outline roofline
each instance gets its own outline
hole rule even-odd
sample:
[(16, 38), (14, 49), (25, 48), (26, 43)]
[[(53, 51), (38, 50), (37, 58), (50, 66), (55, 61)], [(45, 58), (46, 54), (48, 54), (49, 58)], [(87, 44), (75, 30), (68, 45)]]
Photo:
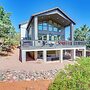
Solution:
[(47, 12), (52, 11), (58, 8), (59, 7), (55, 7), (55, 8), (50, 9), (37, 13), (36, 13), (31, 16), (36, 16)]
[(29, 21), (26, 21), (19, 24), (19, 30), (22, 24), (23, 25), (27, 23), (29, 23)]
[(31, 22), (34, 17), (45, 13), (48, 12), (55, 10), (58, 10), (60, 12), (67, 18), (75, 25), (76, 23), (67, 15), (58, 7), (56, 7), (45, 11), (34, 14), (30, 17), (29, 24), (28, 22), (27, 28), (27, 30)]

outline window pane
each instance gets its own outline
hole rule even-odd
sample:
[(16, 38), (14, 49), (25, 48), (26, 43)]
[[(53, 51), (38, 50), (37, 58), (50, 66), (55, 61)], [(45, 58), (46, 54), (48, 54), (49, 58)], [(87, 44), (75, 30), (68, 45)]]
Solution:
[(58, 28), (58, 32), (61, 32), (61, 28)]
[(43, 38), (43, 40), (47, 40), (47, 35), (44, 35)]
[(50, 32), (51, 30), (52, 32), (52, 25), (49, 24), (48, 28)]
[(58, 40), (62, 40), (60, 38), (60, 35), (58, 35)]
[(57, 35), (54, 35), (54, 40), (57, 40)]
[(42, 30), (42, 26), (39, 25), (38, 29), (41, 30)]
[(57, 32), (58, 30), (58, 28), (56, 27), (54, 27), (54, 31)]
[(41, 22), (38, 26), (38, 29), (41, 30), (42, 30), (42, 24)]
[(43, 25), (47, 26), (47, 23), (45, 22), (44, 21)]
[(43, 30), (47, 30), (47, 22), (43, 22)]
[(43, 30), (47, 30), (47, 26), (43, 26)]
[(38, 37), (39, 40), (42, 40), (42, 34), (39, 34)]
[(52, 40), (52, 35), (49, 35), (49, 40)]

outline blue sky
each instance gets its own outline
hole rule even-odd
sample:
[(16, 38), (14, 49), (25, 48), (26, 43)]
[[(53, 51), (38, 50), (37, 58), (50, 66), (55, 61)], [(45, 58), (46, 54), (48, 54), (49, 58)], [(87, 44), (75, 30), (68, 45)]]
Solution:
[(45, 10), (52, 8), (57, 7), (61, 8), (64, 12), (72, 18), (76, 23), (76, 24), (75, 28), (79, 27), (85, 24), (88, 24), (86, 25), (90, 26), (90, 10), (89, 12), (90, 8), (90, 0), (0, 0), (0, 6), (3, 6), (5, 10), (5, 11), (10, 12), (12, 13), (11, 18), (11, 20), (13, 24), (16, 29), (16, 31), (21, 31), (18, 28), (18, 24), (24, 21), (27, 21), (30, 17), (32, 14)]

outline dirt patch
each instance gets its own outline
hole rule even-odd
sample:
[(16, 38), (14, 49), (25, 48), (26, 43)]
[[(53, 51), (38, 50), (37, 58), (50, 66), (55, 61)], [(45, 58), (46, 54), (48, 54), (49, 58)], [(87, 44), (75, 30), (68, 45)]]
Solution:
[(25, 81), (11, 82), (0, 82), (0, 90), (48, 90), (48, 88), (51, 82), (50, 80), (40, 80), (32, 81), (34, 80), (30, 81)]
[(19, 49), (15, 49), (11, 55), (7, 56), (0, 56), (0, 70), (2, 71), (9, 70), (22, 71), (23, 70), (28, 72), (41, 71), (47, 71), (57, 69), (63, 69), (66, 65), (75, 63), (72, 61), (67, 60), (63, 60), (63, 63), (58, 62), (60, 61), (56, 62), (53, 62), (53, 61), (45, 63), (44, 63), (42, 59), (42, 62), (37, 61), (39, 62), (33, 61), (27, 61), (23, 63), (19, 61)]

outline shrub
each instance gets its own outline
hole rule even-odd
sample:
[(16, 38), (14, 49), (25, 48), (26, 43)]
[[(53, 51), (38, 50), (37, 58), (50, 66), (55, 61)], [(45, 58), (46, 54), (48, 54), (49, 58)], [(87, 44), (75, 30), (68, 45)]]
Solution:
[(79, 58), (81, 59), (77, 60), (77, 63), (73, 65), (69, 65), (63, 70), (58, 73), (53, 83), (49, 86), (49, 90), (90, 90), (90, 58), (89, 57), (87, 58)]

